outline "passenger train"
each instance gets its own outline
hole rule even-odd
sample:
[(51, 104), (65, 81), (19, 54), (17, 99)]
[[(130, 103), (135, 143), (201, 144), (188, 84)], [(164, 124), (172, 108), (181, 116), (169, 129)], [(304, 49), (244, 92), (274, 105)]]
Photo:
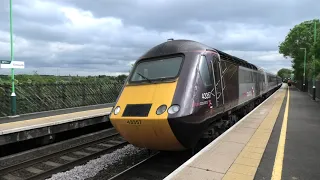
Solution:
[(231, 126), (279, 88), (283, 82), (281, 78), (246, 61), (198, 42), (189, 40), (175, 40), (171, 39), (152, 48), (136, 61), (118, 97), (115, 105), (110, 115), (110, 121), (115, 128), (127, 141), (133, 145), (153, 150), (177, 151), (194, 148), (202, 141), (211, 141), (227, 128)]

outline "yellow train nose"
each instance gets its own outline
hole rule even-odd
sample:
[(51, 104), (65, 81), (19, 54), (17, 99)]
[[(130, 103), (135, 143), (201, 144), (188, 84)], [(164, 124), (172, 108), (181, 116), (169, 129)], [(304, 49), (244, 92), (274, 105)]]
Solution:
[(113, 125), (124, 138), (130, 143), (136, 146), (149, 149), (166, 150), (179, 150), (184, 149), (180, 143), (178, 142), (171, 129), (168, 123), (167, 119), (163, 119), (131, 118), (115, 118), (111, 120)]
[(158, 108), (162, 105), (170, 106), (173, 98), (176, 86), (176, 82), (170, 82), (172, 83), (151, 84), (135, 86), (126, 86), (120, 95), (114, 110), (117, 114), (112, 113), (110, 116), (110, 121), (119, 133), (130, 143), (136, 146), (150, 149), (171, 150), (180, 150), (185, 148), (179, 143), (172, 131), (167, 119), (169, 114), (165, 111), (159, 115), (156, 112)]

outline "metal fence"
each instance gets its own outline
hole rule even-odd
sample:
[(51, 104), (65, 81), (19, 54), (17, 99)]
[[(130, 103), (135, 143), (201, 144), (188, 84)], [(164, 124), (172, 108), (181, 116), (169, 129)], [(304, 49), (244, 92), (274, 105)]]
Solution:
[[(112, 83), (97, 82), (93, 83), (75, 83), (53, 84), (28, 84), (16, 85), (15, 89), (17, 98), (17, 114), (23, 114), (37, 112), (60, 109), (83, 106), (100, 104), (109, 103), (115, 102), (122, 88), (123, 84), (122, 82), (116, 83)], [(0, 117), (6, 116), (10, 115), (10, 103), (11, 85), (0, 85)]]
[[(313, 95), (313, 84), (312, 80), (306, 81), (305, 86), (304, 88), (303, 85), (303, 81), (299, 81), (298, 79), (294, 85), (300, 90), (306, 92), (311, 96)], [(315, 83), (316, 91), (316, 98), (320, 99), (320, 81), (316, 81)]]

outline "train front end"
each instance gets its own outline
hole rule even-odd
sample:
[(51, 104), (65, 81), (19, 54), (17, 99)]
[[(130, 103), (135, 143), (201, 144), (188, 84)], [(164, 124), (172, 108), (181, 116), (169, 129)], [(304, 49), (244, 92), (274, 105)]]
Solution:
[(158, 150), (168, 150), (172, 151), (179, 150), (183, 150), (184, 148), (176, 138), (168, 122), (168, 116), (179, 111), (179, 105), (172, 104), (173, 99), (176, 89), (180, 71), (183, 63), (183, 55), (175, 55), (173, 56), (166, 56), (153, 58), (149, 58), (137, 61), (131, 72), (123, 89), (119, 96), (115, 106), (110, 116), (110, 120), (115, 128), (129, 143), (139, 147)]

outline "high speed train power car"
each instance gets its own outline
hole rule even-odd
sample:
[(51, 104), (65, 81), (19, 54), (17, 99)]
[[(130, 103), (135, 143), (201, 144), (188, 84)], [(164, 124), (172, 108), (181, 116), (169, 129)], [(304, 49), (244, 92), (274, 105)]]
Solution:
[(110, 115), (110, 121), (118, 132), (130, 143), (136, 146), (154, 150), (175, 151), (193, 148), (203, 139), (211, 139), (217, 136), (222, 128), (229, 127), (237, 121), (239, 116), (244, 115), (282, 85), (281, 78), (258, 67), (246, 61), (200, 43), (189, 40), (169, 40), (152, 48), (136, 61), (119, 95), (115, 105)]

